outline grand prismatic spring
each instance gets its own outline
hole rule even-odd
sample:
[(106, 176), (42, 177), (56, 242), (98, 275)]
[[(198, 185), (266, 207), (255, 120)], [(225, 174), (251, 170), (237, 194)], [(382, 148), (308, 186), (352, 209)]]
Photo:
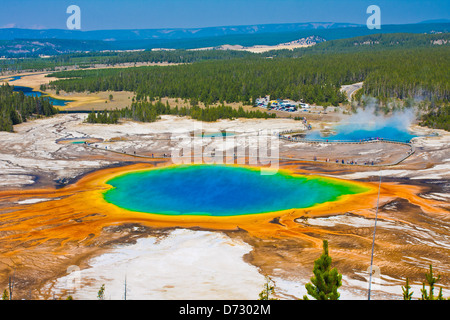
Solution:
[(172, 166), (160, 169), (135, 172), (119, 176), (108, 181), (114, 188), (105, 193), (106, 200), (123, 208), (135, 211), (169, 215), (195, 215), (228, 216), (273, 212), (290, 209), (307, 208), (321, 203), (338, 200), (341, 196), (365, 192), (369, 190), (356, 184), (317, 176), (311, 177), (296, 175), (284, 172), (277, 172), (273, 174), (261, 174), (260, 170), (256, 169), (234, 166), (208, 165), (190, 165), (186, 166)]

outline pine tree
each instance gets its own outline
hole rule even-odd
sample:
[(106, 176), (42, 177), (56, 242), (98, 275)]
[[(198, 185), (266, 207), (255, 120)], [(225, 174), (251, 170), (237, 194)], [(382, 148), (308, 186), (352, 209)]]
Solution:
[(96, 114), (94, 110), (92, 110), (90, 114), (89, 112), (87, 119), (85, 120), (89, 123), (96, 123)]
[(404, 287), (402, 287), (403, 295), (403, 300), (411, 300), (413, 293), (414, 292), (410, 292), (411, 287), (409, 285), (409, 280), (410, 279), (406, 278), (406, 283)]
[(271, 295), (273, 295), (275, 291), (274, 284), (270, 277), (268, 276), (265, 277), (266, 280), (263, 291), (259, 294), (259, 300), (276, 300), (275, 298), (271, 298)]
[(439, 274), (437, 278), (436, 279), (433, 275), (432, 265), (430, 265), (430, 272), (425, 274), (426, 282), (428, 283), (429, 287), (429, 292), (427, 292), (425, 282), (423, 283), (423, 287), (422, 290), (421, 288), (422, 296), (421, 300), (443, 300), (442, 289), (441, 287), (438, 296), (434, 296), (434, 288), (435, 284), (439, 281), (441, 277)]
[(97, 296), (98, 299), (100, 300), (104, 300), (105, 284), (102, 284), (102, 285), (99, 290)]
[[(314, 267), (313, 271), (314, 275), (310, 280), (312, 282), (305, 285), (308, 294), (317, 300), (339, 300), (340, 295), (337, 291), (342, 284), (342, 275), (338, 273), (336, 268), (331, 269), (331, 265), (332, 259), (328, 253), (328, 244), (327, 240), (323, 240), (323, 253), (319, 259), (314, 262)], [(303, 295), (305, 300), (309, 300), (307, 296)]]
[(5, 289), (2, 296), (2, 300), (9, 300), (9, 295), (7, 290)]

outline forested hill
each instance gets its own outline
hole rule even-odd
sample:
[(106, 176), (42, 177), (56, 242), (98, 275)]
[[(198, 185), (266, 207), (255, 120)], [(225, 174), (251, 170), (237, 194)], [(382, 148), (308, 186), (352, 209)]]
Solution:
[(7, 84), (0, 86), (0, 131), (6, 131), (13, 132), (13, 125), (24, 122), (31, 118), (42, 116), (50, 116), (55, 114), (58, 112), (49, 101), (49, 98), (25, 96), (22, 92), (14, 92), (12, 87)]
[(160, 97), (173, 97), (197, 100), (210, 104), (217, 102), (241, 102), (249, 104), (258, 97), (270, 94), (272, 98), (284, 98), (325, 105), (336, 105), (346, 100), (345, 96), (340, 91), (341, 85), (364, 81), (364, 93), (378, 98), (382, 101), (391, 98), (405, 99), (410, 97), (433, 101), (450, 101), (450, 82), (448, 68), (450, 60), (450, 44), (429, 47), (374, 51), (316, 54), (306, 54), (298, 58), (288, 58), (282, 57), (271, 59), (248, 57), (228, 60), (202, 61), (191, 64), (163, 67), (146, 67), (119, 69), (77, 71), (53, 73), (51, 77), (70, 78), (51, 82), (49, 87), (65, 91), (90, 92), (113, 90), (136, 92), (137, 100)]
[(268, 57), (299, 57), (306, 54), (329, 53), (359, 52), (368, 51), (379, 51), (405, 49), (427, 48), (431, 47), (446, 46), (450, 45), (450, 33), (424, 34), (398, 33), (393, 34), (376, 34), (344, 39), (322, 42), (310, 47), (304, 48), (299, 48), (292, 50), (275, 50), (263, 53), (262, 55)]
[(69, 66), (80, 68), (87, 68), (97, 65), (115, 65), (127, 63), (136, 63), (147, 62), (190, 63), (207, 60), (225, 60), (238, 58), (292, 57), (300, 57), (306, 54), (329, 53), (360, 52), (366, 51), (408, 49), (431, 47), (436, 47), (449, 44), (450, 38), (450, 33), (426, 34), (398, 33), (400, 34), (376, 34), (346, 39), (328, 41), (317, 44), (311, 47), (291, 50), (275, 50), (260, 54), (245, 51), (223, 50), (173, 50), (118, 52), (89, 52), (62, 54), (45, 58), (0, 59), (0, 71), (46, 70), (51, 71)]

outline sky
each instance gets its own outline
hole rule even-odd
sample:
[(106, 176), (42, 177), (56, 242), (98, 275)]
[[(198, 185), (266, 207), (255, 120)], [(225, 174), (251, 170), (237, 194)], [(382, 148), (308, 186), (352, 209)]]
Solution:
[(0, 28), (7, 28), (11, 27), (35, 29), (67, 29), (66, 22), (70, 15), (66, 11), (68, 6), (73, 5), (79, 6), (81, 10), (81, 30), (134, 29), (189, 28), (220, 26), (283, 23), (324, 22), (344, 22), (364, 24), (370, 15), (365, 12), (369, 5), (376, 5), (380, 7), (381, 13), (381, 24), (393, 24), (416, 23), (426, 20), (439, 19), (450, 19), (450, 0), (419, 1), (415, 0), (311, 0), (307, 1), (301, 0), (157, 0), (17, 0), (1, 0), (0, 21)]

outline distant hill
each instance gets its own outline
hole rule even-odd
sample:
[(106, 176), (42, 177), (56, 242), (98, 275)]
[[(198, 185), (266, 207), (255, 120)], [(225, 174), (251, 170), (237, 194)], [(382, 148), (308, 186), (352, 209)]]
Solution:
[(320, 23), (286, 24), (275, 24), (244, 26), (235, 26), (189, 29), (160, 29), (138, 30), (114, 30), (92, 31), (7, 29), (0, 29), (0, 56), (11, 57), (36, 57), (40, 55), (56, 55), (74, 52), (128, 50), (148, 50), (156, 48), (185, 49), (190, 49), (210, 47), (218, 47), (224, 45), (239, 45), (247, 47), (258, 45), (277, 45), (311, 37), (317, 37), (328, 41), (376, 34), (401, 33), (425, 33), (429, 34), (440, 33), (448, 33), (450, 29), (450, 23), (424, 23), (400, 25), (383, 25), (381, 29), (370, 30), (365, 26), (354, 24), (320, 22)]
[(435, 19), (431, 20), (428, 20), (420, 22), (420, 23), (424, 24), (437, 23), (450, 23), (450, 19)]
[(82, 40), (119, 41), (154, 40), (186, 39), (216, 37), (232, 35), (271, 33), (278, 33), (293, 32), (303, 30), (332, 29), (340, 28), (361, 27), (362, 25), (350, 23), (318, 22), (311, 22), (309, 23), (267, 24), (239, 26), (229, 26), (198, 28), (176, 28), (154, 29), (114, 30), (99, 30), (91, 31), (73, 30), (55, 29), (41, 30), (10, 28), (11, 29), (0, 29), (0, 40), (33, 39), (59, 39)]

